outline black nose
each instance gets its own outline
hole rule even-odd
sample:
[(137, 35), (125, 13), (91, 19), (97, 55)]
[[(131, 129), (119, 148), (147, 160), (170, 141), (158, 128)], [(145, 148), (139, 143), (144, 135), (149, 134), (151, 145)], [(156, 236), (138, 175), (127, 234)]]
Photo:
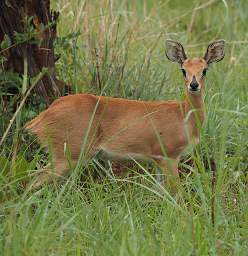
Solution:
[(199, 85), (194, 75), (190, 84), (190, 86), (191, 90), (195, 91), (195, 89), (196, 91)]
[(193, 90), (197, 90), (197, 89), (199, 85), (196, 81), (196, 83), (191, 82), (190, 84), (190, 88)]

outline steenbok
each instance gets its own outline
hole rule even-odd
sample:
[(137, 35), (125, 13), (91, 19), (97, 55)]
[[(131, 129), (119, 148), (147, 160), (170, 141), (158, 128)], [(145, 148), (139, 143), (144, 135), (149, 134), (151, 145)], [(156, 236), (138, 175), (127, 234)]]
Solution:
[[(220, 61), (224, 58), (224, 40), (215, 41), (209, 45), (203, 58), (187, 58), (183, 47), (180, 43), (170, 40), (166, 40), (166, 55), (168, 59), (179, 64), (182, 71), (185, 84), (186, 97), (184, 101), (142, 101), (83, 94), (72, 95), (59, 98), (46, 110), (41, 113), (34, 119), (26, 124), (25, 128), (36, 134), (42, 145), (51, 146), (52, 154), (52, 165), (57, 175), (64, 176), (77, 162), (83, 150), (84, 159), (88, 159), (100, 151), (108, 158), (118, 160), (130, 159), (145, 160), (153, 160), (160, 166), (164, 173), (170, 171), (178, 177), (178, 162), (181, 154), (189, 144), (199, 142), (199, 130), (204, 120), (204, 105), (203, 98), (204, 82), (207, 70), (212, 63)], [(47, 166), (34, 183), (32, 188), (38, 188), (45, 182), (52, 182), (52, 172)], [(70, 161), (68, 161), (68, 151), (70, 156)]]

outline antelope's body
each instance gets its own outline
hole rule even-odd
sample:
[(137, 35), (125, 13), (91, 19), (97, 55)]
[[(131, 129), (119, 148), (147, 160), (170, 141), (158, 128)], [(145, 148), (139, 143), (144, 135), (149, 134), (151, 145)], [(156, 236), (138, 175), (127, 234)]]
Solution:
[(77, 160), (84, 142), (86, 140), (86, 149), (90, 155), (94, 155), (97, 151), (102, 150), (112, 157), (118, 159), (124, 159), (132, 157), (138, 157), (142, 159), (162, 159), (164, 155), (162, 151), (160, 143), (164, 144), (168, 157), (177, 158), (181, 152), (189, 142), (189, 139), (198, 137), (196, 126), (194, 120), (188, 123), (188, 129), (186, 132), (184, 121), (190, 106), (185, 102), (177, 102), (173, 101), (161, 102), (149, 102), (106, 97), (87, 94), (77, 94), (63, 97), (55, 101), (51, 106), (32, 121), (27, 124), (26, 128), (37, 134), (41, 142), (46, 142), (50, 141), (54, 148), (53, 150), (60, 159), (64, 156), (65, 145), (67, 146), (71, 154), (73, 160)]
[[(192, 90), (194, 83), (198, 83), (197, 87), (203, 87), (203, 77), (201, 82), (199, 74), (209, 65), (205, 59), (187, 59), (184, 52), (185, 58), (181, 64), (182, 68), (187, 70), (188, 77), (185, 76), (186, 85), (190, 87), (186, 94), (186, 98), (184, 102), (172, 101), (150, 102), (98, 96), (87, 94), (80, 94), (63, 97), (57, 100), (46, 110), (33, 120), (26, 124), (26, 128), (30, 130), (37, 135), (41, 143), (46, 145), (50, 143), (52, 147), (53, 164), (57, 174), (64, 175), (68, 169), (68, 160), (65, 152), (69, 152), (73, 164), (76, 164), (82, 149), (86, 157), (91, 157), (99, 151), (103, 151), (107, 157), (120, 160), (132, 158), (146, 160), (154, 160), (160, 165), (163, 170), (170, 169), (177, 175), (177, 164), (181, 154), (188, 144), (199, 140), (199, 129), (204, 120), (204, 105), (202, 95), (202, 90)], [(45, 172), (39, 177), (34, 186), (38, 187), (45, 181), (51, 181), (50, 176)], [(173, 56), (169, 52), (171, 61)]]

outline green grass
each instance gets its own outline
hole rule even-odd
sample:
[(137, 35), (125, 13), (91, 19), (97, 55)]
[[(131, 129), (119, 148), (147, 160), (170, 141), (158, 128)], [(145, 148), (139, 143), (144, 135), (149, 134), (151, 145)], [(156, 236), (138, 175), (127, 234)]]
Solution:
[[(20, 180), (25, 172), (41, 166), (46, 156), (31, 143), (33, 139), (30, 135), (26, 135), (20, 128), (30, 116), (24, 108), (19, 114), (4, 144), (0, 149), (0, 245), (1, 255), (247, 255), (248, 247), (248, 195), (247, 191), (248, 163), (248, 92), (247, 88), (248, 54), (248, 36), (247, 32), (248, 16), (248, 4), (247, 0), (185, 1), (178, 0), (158, 1), (93, 1), (76, 1), (55, 0), (51, 2), (55, 10), (61, 11), (56, 48), (61, 57), (57, 64), (58, 77), (72, 86), (74, 91), (150, 100), (182, 99), (184, 95), (184, 88), (182, 76), (177, 65), (169, 62), (164, 55), (165, 38), (172, 38), (183, 43), (189, 56), (203, 56), (209, 41), (223, 37), (226, 41), (226, 58), (221, 62), (216, 64), (208, 71), (205, 88), (205, 98), (207, 115), (206, 122), (202, 130), (200, 143), (194, 151), (190, 149), (187, 153), (192, 155), (193, 165), (187, 167), (194, 170), (193, 174), (184, 176), (177, 198), (172, 198), (166, 194), (160, 195), (157, 191), (158, 185), (149, 174), (155, 172), (154, 167), (144, 166), (144, 174), (139, 174), (137, 165), (129, 171), (134, 175), (121, 178), (114, 177), (108, 164), (95, 159), (73, 174), (59, 187), (47, 186), (32, 194), (20, 188)], [(206, 163), (214, 160), (216, 167), (217, 180), (213, 192), (211, 168)], [(0, 127), (1, 134), (7, 128), (8, 122), (5, 118)], [(98, 179), (91, 178), (92, 173), (99, 172)]]

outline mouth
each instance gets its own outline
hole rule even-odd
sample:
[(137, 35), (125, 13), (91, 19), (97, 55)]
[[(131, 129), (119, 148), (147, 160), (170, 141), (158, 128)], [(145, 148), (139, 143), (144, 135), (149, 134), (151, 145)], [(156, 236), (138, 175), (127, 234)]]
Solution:
[(190, 93), (195, 94), (199, 94), (200, 93), (200, 89), (197, 88), (195, 89), (190, 88), (188, 89)]

